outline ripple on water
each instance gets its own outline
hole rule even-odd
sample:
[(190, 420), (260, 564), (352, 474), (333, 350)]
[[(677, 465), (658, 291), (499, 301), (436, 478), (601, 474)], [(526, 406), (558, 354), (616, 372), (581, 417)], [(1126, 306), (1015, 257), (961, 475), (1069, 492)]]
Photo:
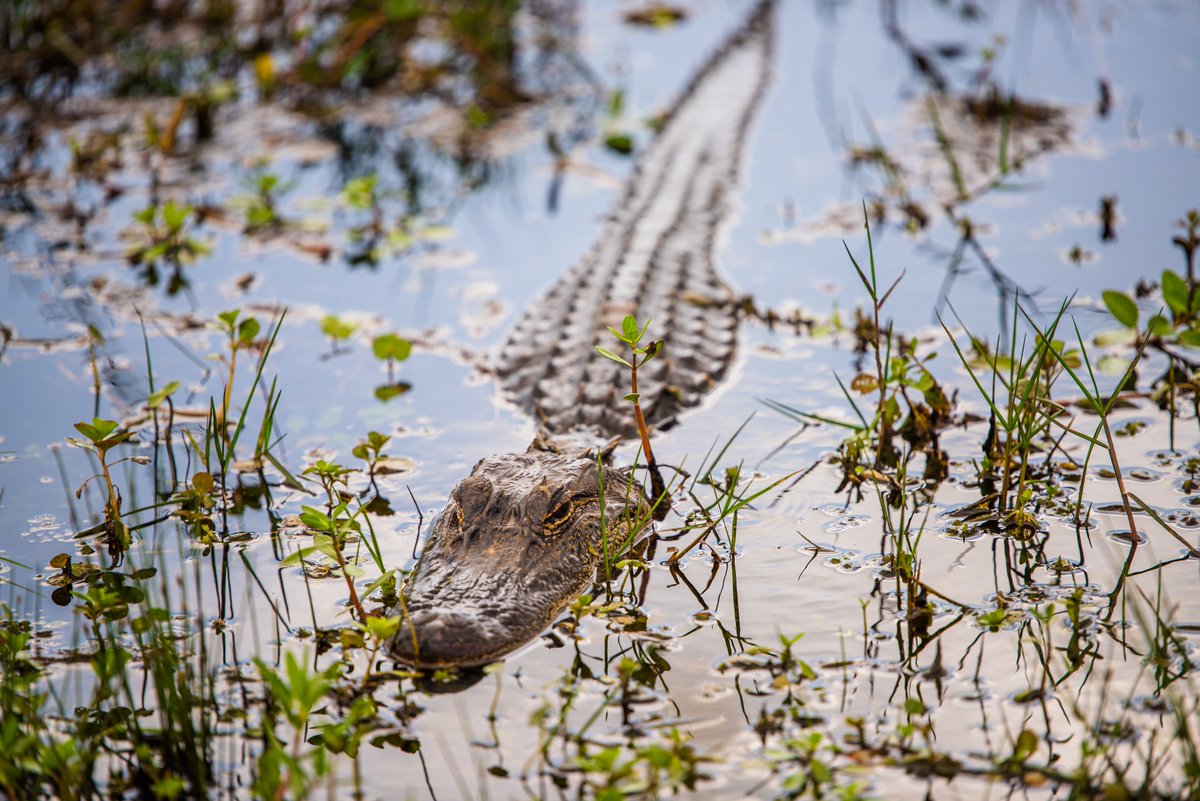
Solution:
[[(1105, 535), (1108, 540), (1125, 545), (1132, 545), (1134, 541), (1134, 534), (1128, 530), (1114, 530), (1109, 532)], [(1140, 532), (1137, 532), (1136, 539), (1138, 545), (1144, 544), (1148, 542), (1148, 537)]]
[(823, 528), (827, 533), (832, 533), (836, 534), (849, 529), (859, 527), (867, 523), (871, 520), (870, 515), (852, 514), (850, 515), (844, 515), (836, 520), (826, 524)]
[[(1163, 516), (1164, 520), (1173, 526), (1179, 528), (1185, 528), (1189, 529), (1200, 528), (1200, 511), (1194, 509), (1173, 509), (1166, 512)], [(1200, 504), (1190, 504), (1194, 507)]]

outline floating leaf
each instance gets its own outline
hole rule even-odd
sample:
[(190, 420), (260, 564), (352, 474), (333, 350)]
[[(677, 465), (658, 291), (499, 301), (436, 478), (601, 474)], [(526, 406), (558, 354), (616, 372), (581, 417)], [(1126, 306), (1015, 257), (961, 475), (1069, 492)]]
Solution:
[(879, 385), (876, 377), (866, 373), (860, 373), (850, 382), (850, 388), (860, 394), (867, 394), (876, 391)]
[(201, 495), (206, 495), (210, 493), (214, 486), (214, 480), (212, 474), (205, 472), (198, 472), (192, 478), (191, 484), (194, 490)]
[(632, 136), (626, 133), (613, 133), (606, 136), (604, 140), (605, 147), (611, 151), (623, 155), (628, 155), (632, 153), (634, 148)]
[(387, 384), (376, 387), (374, 394), (379, 401), (386, 402), (408, 392), (411, 388), (411, 384), (404, 382), (400, 382), (393, 384)]

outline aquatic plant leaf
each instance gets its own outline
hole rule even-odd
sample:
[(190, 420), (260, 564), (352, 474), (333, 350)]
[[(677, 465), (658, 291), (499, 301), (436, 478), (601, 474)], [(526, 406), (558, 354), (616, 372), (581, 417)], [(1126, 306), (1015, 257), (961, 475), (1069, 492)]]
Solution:
[(1133, 300), (1121, 292), (1113, 290), (1105, 290), (1102, 294), (1103, 301), (1116, 320), (1128, 328), (1136, 328), (1139, 314), (1136, 304)]
[(97, 442), (106, 438), (110, 433), (116, 429), (118, 425), (116, 421), (106, 420), (99, 418), (93, 418), (92, 424), (81, 422), (74, 424), (75, 428), (93, 442)]
[(191, 210), (191, 206), (182, 206), (173, 201), (167, 201), (162, 208), (162, 218), (167, 227), (172, 233), (176, 233), (181, 230)]
[(334, 315), (326, 315), (320, 322), (321, 331), (328, 336), (336, 340), (345, 339), (352, 335), (357, 328), (356, 324), (344, 321)]
[(412, 348), (412, 342), (393, 333), (377, 336), (372, 343), (372, 349), (376, 357), (382, 360), (391, 359), (395, 361), (404, 361), (410, 356)]
[(1150, 334), (1157, 336), (1167, 336), (1171, 334), (1173, 330), (1173, 326), (1171, 325), (1170, 321), (1161, 315), (1155, 314), (1147, 321), (1147, 329)]
[(600, 346), (595, 347), (596, 352), (605, 357), (628, 368), (632, 369), (632, 365), (627, 361), (621, 357), (609, 350)]
[(634, 151), (633, 137), (626, 133), (613, 133), (605, 137), (604, 142), (605, 147), (612, 152), (622, 155), (629, 155)]
[(147, 402), (147, 406), (151, 409), (157, 408), (165, 399), (177, 390), (181, 385), (180, 381), (173, 380), (148, 396)]
[(877, 390), (879, 386), (877, 377), (864, 373), (860, 373), (854, 377), (850, 383), (850, 388), (860, 394), (868, 394)]
[(1162, 275), (1161, 283), (1163, 298), (1177, 320), (1188, 312), (1188, 297), (1189, 293), (1187, 283), (1178, 275), (1172, 271), (1166, 269)]
[(1186, 329), (1180, 333), (1177, 339), (1178, 343), (1185, 346), (1195, 348), (1200, 348), (1200, 331), (1193, 329)]
[(399, 382), (392, 384), (386, 384), (375, 388), (374, 395), (379, 401), (386, 402), (408, 392), (411, 388), (411, 384), (407, 382)]
[(251, 342), (258, 334), (260, 330), (260, 324), (256, 318), (250, 317), (239, 324), (237, 331), (237, 339), (239, 344), (246, 344)]
[(622, 329), (627, 341), (636, 341), (639, 335), (639, 328), (636, 319), (631, 315), (627, 315), (623, 318), (622, 325)]
[(192, 486), (195, 491), (202, 495), (206, 495), (212, 491), (214, 484), (214, 480), (211, 474), (204, 472), (198, 472), (192, 478)]

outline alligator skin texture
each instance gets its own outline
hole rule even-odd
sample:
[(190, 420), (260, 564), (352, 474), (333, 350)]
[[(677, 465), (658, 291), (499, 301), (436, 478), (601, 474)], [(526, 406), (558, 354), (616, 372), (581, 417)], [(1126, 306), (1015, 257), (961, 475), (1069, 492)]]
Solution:
[(581, 430), (604, 436), (631, 436), (636, 430), (631, 404), (622, 399), (629, 386), (628, 369), (595, 353), (595, 345), (618, 349), (606, 326), (618, 328), (627, 313), (652, 322), (648, 337), (666, 341), (664, 352), (639, 372), (639, 392), (648, 423), (659, 428), (669, 427), (680, 412), (698, 405), (726, 373), (735, 355), (737, 323), (734, 294), (714, 267), (714, 246), (737, 179), (745, 135), (769, 77), (772, 49), (772, 3), (764, 2), (696, 74), (642, 158), (594, 249), (528, 308), (499, 352), (497, 371), (504, 394), (552, 435)]

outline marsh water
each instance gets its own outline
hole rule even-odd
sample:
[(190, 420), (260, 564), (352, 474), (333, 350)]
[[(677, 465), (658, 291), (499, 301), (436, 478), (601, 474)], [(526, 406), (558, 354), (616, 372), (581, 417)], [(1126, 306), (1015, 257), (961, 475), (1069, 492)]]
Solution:
[[(65, 89), (40, 61), (7, 61), (0, 230), (0, 594), (9, 633), (25, 628), (45, 705), (29, 728), (44, 742), (73, 737), (87, 711), (118, 705), (152, 721), (160, 707), (132, 621), (139, 607), (162, 606), (179, 652), (201, 666), (213, 698), (204, 795), (227, 797), (497, 798), (752, 797), (978, 798), (1193, 797), (1200, 784), (1193, 661), (1200, 630), (1200, 429), (1196, 413), (1198, 348), (1166, 297), (1165, 269), (1190, 279), (1187, 214), (1200, 204), (1200, 115), (1196, 55), (1200, 10), (1190, 3), (777, 3), (772, 76), (748, 134), (735, 198), (716, 245), (717, 264), (743, 305), (733, 366), (705, 400), (653, 439), (657, 459), (686, 473), (654, 549), (570, 608), (546, 634), (481, 674), (415, 676), (349, 636), (356, 616), (342, 565), (312, 548), (301, 507), (322, 508), (327, 496), (307, 467), (323, 460), (348, 466), (346, 499), (372, 500), (348, 549), (360, 594), (381, 574), (366, 541), (387, 568), (408, 569), (451, 489), (484, 455), (524, 451), (539, 425), (501, 396), (490, 365), (516, 318), (593, 246), (661, 115), (750, 6), (709, 0), (682, 5), (527, 3), (509, 15), (509, 74), (488, 84), (461, 62), (494, 58), (435, 24), (452, 4), (414, 4), (407, 70), (374, 82), (373, 61), (335, 88), (283, 77), (306, 64), (301, 45), (209, 74), (163, 68), (133, 92), (97, 58)], [(1018, 491), (997, 478), (997, 410), (1015, 420), (1002, 379), (1054, 323), (1065, 359), (1044, 365), (1062, 415), (1034, 438)], [(910, 375), (912, 396), (939, 385), (948, 403), (934, 439), (896, 437), (900, 458), (852, 458), (847, 437), (870, 443), (877, 396), (875, 346), (882, 337)], [(295, 740), (283, 721), (277, 735), (297, 761), (278, 796), (265, 790), (264, 669), (284, 673), (290, 653), (311, 671), (344, 667)], [(198, 506), (195, 473), (216, 474), (212, 430), (232, 369), (218, 314), (235, 308), (260, 322), (237, 353), (228, 418), (249, 411), (213, 507)], [(136, 782), (125, 728), (89, 767), (98, 787), (170, 798), (171, 756), (141, 757), (154, 781)], [(115, 420), (134, 436), (107, 453), (130, 542), (114, 545), (97, 457), (65, 441), (92, 418)], [(126, 696), (98, 697), (97, 634), (131, 651)], [(93, 625), (88, 590), (140, 582), (148, 594)], [(353, 755), (328, 745), (361, 696), (375, 699)], [(369, 480), (353, 450), (372, 430), (390, 436), (382, 469)], [(170, 201), (185, 208), (185, 237), (157, 253)], [(706, 528), (697, 509), (772, 488)], [(321, 30), (322, 12), (285, 2), (297, 30)], [(408, 357), (379, 358), (378, 338), (392, 332), (412, 345)], [(1144, 336), (1123, 323), (1105, 289), (1128, 296)], [(854, 263), (879, 275), (880, 325)], [(177, 32), (160, 25), (137, 30), (167, 54)], [(635, 438), (615, 450), (619, 465), (638, 459)], [(265, 451), (256, 445), (266, 407), (274, 409)], [(1121, 390), (1103, 416), (1086, 402)]]

